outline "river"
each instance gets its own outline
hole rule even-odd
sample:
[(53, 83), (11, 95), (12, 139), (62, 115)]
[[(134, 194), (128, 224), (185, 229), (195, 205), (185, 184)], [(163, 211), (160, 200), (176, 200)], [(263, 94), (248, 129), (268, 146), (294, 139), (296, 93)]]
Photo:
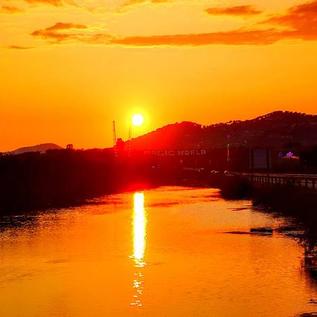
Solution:
[[(137, 316), (160, 317), (240, 316), (283, 317), (298, 316), (302, 313), (317, 311), (317, 289), (315, 283), (303, 268), (303, 248), (297, 240), (275, 231), (270, 235), (248, 234), (251, 228), (264, 227), (280, 228), (288, 223), (285, 219), (253, 209), (250, 201), (227, 201), (222, 199), (217, 189), (205, 189), (173, 187), (163, 187), (135, 193), (126, 193), (103, 197), (84, 206), (44, 212), (22, 218), (3, 218), (0, 234), (0, 316), (9, 317), (88, 317), (101, 316), (122, 317)], [(247, 234), (233, 234), (239, 232)]]

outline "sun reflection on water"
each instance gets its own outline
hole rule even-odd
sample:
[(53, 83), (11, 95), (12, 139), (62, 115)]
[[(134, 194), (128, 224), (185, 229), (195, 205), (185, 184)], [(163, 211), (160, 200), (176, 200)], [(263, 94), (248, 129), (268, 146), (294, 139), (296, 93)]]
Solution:
[(131, 304), (132, 306), (143, 307), (141, 297), (143, 293), (144, 281), (144, 276), (142, 270), (145, 266), (144, 257), (146, 246), (146, 237), (147, 215), (144, 206), (144, 193), (136, 192), (138, 193), (134, 193), (133, 200), (133, 249), (133, 253), (132, 257), (134, 261), (134, 265), (138, 270), (134, 273), (133, 288), (135, 292)]
[(144, 207), (144, 193), (134, 193), (134, 201), (133, 224), (133, 258), (135, 262), (135, 267), (144, 267), (144, 256), (146, 245), (146, 221), (147, 223), (146, 215)]

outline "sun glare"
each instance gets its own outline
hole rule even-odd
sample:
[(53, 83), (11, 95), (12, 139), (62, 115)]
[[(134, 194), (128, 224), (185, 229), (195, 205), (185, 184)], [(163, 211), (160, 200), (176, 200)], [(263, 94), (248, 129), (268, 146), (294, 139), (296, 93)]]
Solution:
[(144, 120), (144, 118), (142, 114), (134, 114), (132, 117), (132, 122), (133, 126), (141, 126), (143, 124)]

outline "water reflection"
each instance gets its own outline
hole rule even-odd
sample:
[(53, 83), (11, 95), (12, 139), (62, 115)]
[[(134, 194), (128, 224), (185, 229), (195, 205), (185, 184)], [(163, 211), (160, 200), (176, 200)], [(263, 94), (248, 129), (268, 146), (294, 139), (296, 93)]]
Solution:
[[(312, 218), (290, 220), (250, 209), (250, 201), (225, 201), (220, 198), (208, 202), (205, 197), (215, 197), (218, 191), (209, 189), (170, 188), (152, 189), (142, 193), (124, 193), (101, 199), (103, 203), (37, 214), (34, 218), (0, 218), (4, 228), (0, 233), (0, 316), (21, 316), (25, 317), (44, 316), (74, 316), (78, 317), (97, 316), (125, 317), (134, 316), (171, 316), (175, 317), (190, 316), (201, 317), (250, 316), (273, 317), (304, 316), (303, 312), (317, 311), (317, 286), (312, 282), (317, 274), (317, 215)], [(257, 234), (227, 234), (226, 232), (250, 232), (250, 228), (271, 227), (274, 233), (268, 237)], [(19, 225), (25, 221), (28, 225)]]
[(132, 257), (134, 261), (134, 265), (137, 269), (134, 274), (133, 286), (134, 292), (133, 300), (131, 303), (132, 306), (142, 307), (142, 302), (141, 298), (143, 293), (144, 283), (144, 276), (142, 270), (145, 266), (144, 257), (146, 246), (146, 235), (147, 217), (146, 212), (144, 206), (144, 193), (136, 192), (138, 193), (134, 193), (133, 200), (133, 253)]

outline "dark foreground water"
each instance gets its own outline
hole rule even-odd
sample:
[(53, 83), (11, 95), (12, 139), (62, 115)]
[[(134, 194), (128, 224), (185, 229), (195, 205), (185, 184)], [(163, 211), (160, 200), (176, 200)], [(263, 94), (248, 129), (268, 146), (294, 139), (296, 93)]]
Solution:
[(314, 284), (303, 268), (303, 248), (296, 240), (276, 232), (272, 236), (227, 233), (234, 231), (248, 232), (250, 228), (266, 226), (277, 228), (283, 226), (286, 221), (251, 209), (250, 201), (225, 201), (219, 197), (217, 190), (165, 187), (138, 193), (128, 193), (104, 197), (95, 204), (45, 213), (25, 219), (3, 219), (3, 228), (0, 234), (0, 316), (42, 317), (135, 316), (163, 317), (212, 316), (276, 316), (281, 317), (297, 316), (304, 312), (317, 311), (317, 292)]

